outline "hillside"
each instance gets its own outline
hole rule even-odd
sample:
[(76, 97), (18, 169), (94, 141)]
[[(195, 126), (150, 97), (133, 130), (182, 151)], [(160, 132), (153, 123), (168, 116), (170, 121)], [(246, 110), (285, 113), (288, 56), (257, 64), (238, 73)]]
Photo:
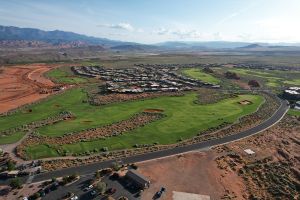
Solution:
[(111, 40), (104, 38), (98, 38), (75, 33), (57, 30), (51, 31), (44, 31), (39, 29), (29, 28), (22, 28), (10, 26), (0, 26), (0, 41), (1, 46), (7, 47), (14, 46), (16, 47), (21, 46), (29, 47), (33, 45), (38, 47), (43, 46), (49, 46), (56, 45), (54, 46), (65, 45), (78, 46), (99, 45), (109, 47), (118, 45), (133, 44), (133, 43)]

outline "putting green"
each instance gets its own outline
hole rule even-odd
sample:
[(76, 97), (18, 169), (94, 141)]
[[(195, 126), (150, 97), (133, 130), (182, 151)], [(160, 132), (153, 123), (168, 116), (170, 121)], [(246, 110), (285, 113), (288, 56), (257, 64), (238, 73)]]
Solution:
[(182, 70), (182, 73), (185, 74), (185, 75), (195, 79), (203, 81), (208, 83), (215, 84), (219, 84), (220, 82), (220, 80), (209, 74), (201, 71), (201, 69), (195, 68), (188, 68), (190, 69), (186, 69)]

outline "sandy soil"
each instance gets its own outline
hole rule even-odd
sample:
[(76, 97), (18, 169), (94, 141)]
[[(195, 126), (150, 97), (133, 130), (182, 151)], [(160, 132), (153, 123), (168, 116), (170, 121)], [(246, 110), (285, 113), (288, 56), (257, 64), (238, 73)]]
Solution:
[[(27, 184), (23, 185), (22, 189), (17, 189), (13, 190), (6, 195), (4, 195), (1, 197), (0, 198), (2, 200), (14, 200), (20, 199), (20, 200), (24, 197), (28, 197), (33, 194), (37, 192), (41, 189), (41, 184), (39, 183), (35, 183), (37, 184)], [(3, 189), (8, 188), (10, 191), (10, 187), (8, 186), (0, 186), (0, 189)]]
[[(300, 192), (295, 192), (295, 187), (291, 187), (300, 184), (300, 166), (299, 162), (300, 148), (300, 118), (288, 116), (286, 116), (281, 122), (260, 134), (235, 142), (225, 145), (220, 146), (204, 152), (194, 152), (181, 155), (154, 160), (138, 164), (138, 170), (151, 180), (150, 188), (145, 190), (142, 195), (142, 199), (148, 200), (153, 198), (154, 194), (162, 187), (166, 187), (167, 191), (162, 199), (167, 200), (171, 200), (173, 191), (191, 193), (203, 195), (209, 195), (211, 199), (248, 199), (252, 195), (261, 199), (273, 199), (274, 197), (269, 191), (276, 190), (278, 186), (276, 177), (284, 173), (284, 180), (287, 184), (280, 184), (281, 190), (288, 194), (294, 191), (295, 195), (293, 199), (298, 199), (300, 196)], [(246, 173), (239, 173), (241, 169), (249, 169), (250, 166), (257, 166), (252, 170), (246, 170)], [(249, 155), (243, 150), (250, 149), (254, 151), (255, 155)], [(290, 196), (281, 195), (282, 199), (291, 199)], [(258, 177), (258, 171), (263, 175)], [(269, 168), (265, 166), (276, 166)], [(271, 161), (266, 161), (267, 157)]]
[(6, 67), (2, 67), (0, 74), (0, 113), (6, 112), (10, 110), (26, 104), (31, 103), (40, 99), (46, 97), (51, 94), (43, 94), (39, 93), (44, 89), (48, 89), (56, 85), (50, 80), (44, 77), (43, 74), (53, 68), (53, 66), (49, 66), (42, 64), (33, 64), (31, 65), (14, 66)]
[(233, 82), (242, 88), (248, 90), (252, 88), (248, 85), (249, 84), (240, 80), (233, 80)]
[(203, 195), (209, 195), (211, 199), (220, 199), (226, 194), (237, 196), (238, 199), (243, 199), (242, 195), (245, 188), (242, 179), (233, 172), (225, 172), (224, 170), (220, 170), (217, 166), (215, 160), (217, 153), (210, 151), (205, 152), (195, 152), (150, 161), (138, 164), (138, 170), (144, 175), (150, 179), (152, 185), (143, 194), (142, 199), (147, 200), (152, 199), (155, 193), (160, 190), (161, 187), (165, 187), (167, 191), (162, 199), (167, 200), (171, 200), (173, 191), (191, 193)]

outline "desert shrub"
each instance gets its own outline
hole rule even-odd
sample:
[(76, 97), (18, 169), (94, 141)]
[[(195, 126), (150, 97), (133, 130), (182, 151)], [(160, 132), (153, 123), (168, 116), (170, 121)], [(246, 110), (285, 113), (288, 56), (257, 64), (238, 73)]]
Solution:
[(100, 183), (97, 183), (96, 187), (95, 187), (97, 191), (101, 194), (103, 194), (106, 190), (106, 186), (107, 188), (106, 183), (102, 182), (98, 182)]
[(19, 178), (15, 178), (11, 180), (9, 185), (14, 189), (17, 188), (21, 188), (21, 186), (22, 184), (20, 179)]

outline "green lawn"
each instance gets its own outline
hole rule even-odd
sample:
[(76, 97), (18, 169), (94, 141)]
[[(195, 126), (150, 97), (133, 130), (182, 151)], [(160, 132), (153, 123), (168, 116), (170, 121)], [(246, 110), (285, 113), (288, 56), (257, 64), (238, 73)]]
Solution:
[(203, 81), (208, 83), (215, 84), (219, 84), (220, 82), (220, 80), (213, 76), (207, 73), (201, 71), (201, 69), (193, 68), (188, 68), (190, 69), (186, 69), (182, 70), (182, 73), (185, 75), (195, 79)]
[(50, 148), (46, 145), (34, 145), (36, 146), (31, 146), (31, 147), (26, 149), (26, 152), (28, 156), (29, 154), (31, 159), (36, 159), (50, 157), (55, 157), (59, 156), (59, 155), (55, 149)]
[(0, 136), (0, 145), (5, 144), (9, 144), (14, 143), (20, 140), (24, 135), (24, 133), (22, 132), (17, 132), (15, 133), (14, 133), (10, 135), (4, 136)]
[[(78, 112), (87, 108), (91, 111), (93, 107), (86, 103), (81, 102), (86, 99), (86, 95), (82, 89), (73, 89), (65, 92), (65, 93), (53, 96), (46, 100), (38, 104), (30, 106), (9, 116), (4, 116), (0, 117), (0, 131), (19, 126), (47, 118), (47, 117), (59, 114), (59, 112), (68, 110)], [(32, 112), (27, 112), (28, 108), (32, 110)]]
[(267, 71), (252, 69), (248, 69), (232, 68), (234, 69), (230, 69), (230, 71), (238, 73), (240, 75), (248, 76), (252, 76), (260, 78), (266, 80), (266, 85), (270, 87), (278, 87), (284, 85), (290, 85), (295, 86), (300, 85), (300, 73), (296, 71), (287, 71), (271, 70)]
[(72, 74), (72, 73), (69, 68), (57, 68), (47, 72), (47, 74), (46, 75), (55, 82), (59, 83), (70, 84), (75, 84), (86, 83), (88, 79), (80, 77)]
[[(240, 117), (248, 114), (254, 112), (263, 101), (263, 97), (256, 95), (241, 95), (235, 98), (226, 99), (214, 104), (204, 105), (194, 104), (197, 97), (196, 93), (187, 93), (183, 96), (173, 97), (166, 96), (148, 100), (119, 103), (103, 106), (93, 106), (85, 102), (86, 98), (86, 94), (83, 89), (76, 88), (59, 95), (53, 96), (46, 100), (38, 104), (30, 106), (32, 112), (20, 111), (9, 116), (4, 117), (0, 117), (0, 130), (4, 130), (46, 118), (52, 115), (56, 115), (62, 111), (70, 111), (75, 115), (75, 119), (59, 122), (52, 125), (45, 126), (38, 129), (39, 133), (48, 136), (60, 136), (64, 134), (93, 127), (98, 127), (120, 121), (129, 118), (136, 113), (142, 112), (144, 109), (155, 108), (164, 110), (165, 118), (134, 130), (121, 136), (114, 137), (103, 140), (97, 140), (89, 142), (84, 142), (68, 145), (64, 145), (62, 148), (72, 153), (80, 153), (104, 147), (108, 147), (110, 150), (130, 148), (135, 144), (151, 144), (155, 142), (162, 144), (176, 143), (180, 139), (186, 139), (196, 135), (200, 131), (208, 128), (217, 126), (225, 122), (231, 123), (235, 121)], [(57, 156), (57, 151), (45, 145), (40, 145), (27, 148), (27, 153), (33, 158)], [(252, 101), (252, 105), (240, 105), (238, 102), (246, 99)], [(14, 141), (19, 140), (16, 136)]]
[(300, 111), (298, 110), (292, 109), (291, 108), (288, 112), (289, 115), (298, 116), (300, 116)]
[(285, 81), (283, 82), (290, 85), (296, 85), (300, 86), (300, 78), (298, 79), (291, 80)]
[[(263, 101), (263, 97), (255, 95), (241, 95), (237, 98), (227, 99), (214, 104), (204, 105), (195, 104), (194, 101), (197, 97), (197, 93), (189, 93), (184, 96), (178, 97), (163, 97), (141, 101), (128, 102), (96, 107), (81, 102), (81, 98), (85, 96), (82, 91), (76, 89), (64, 95), (64, 101), (67, 101), (69, 97), (77, 95), (77, 101), (60, 102), (60, 105), (64, 105), (65, 110), (69, 110), (76, 115), (76, 119), (62, 122), (40, 128), (39, 131), (42, 134), (52, 136), (58, 136), (71, 131), (75, 131), (87, 128), (100, 126), (128, 118), (134, 114), (148, 108), (154, 108), (163, 109), (166, 117), (160, 120), (134, 130), (121, 136), (114, 137), (103, 140), (96, 140), (89, 142), (83, 142), (62, 146), (63, 149), (71, 153), (82, 153), (86, 151), (91, 151), (95, 149), (100, 149), (103, 147), (107, 147), (111, 150), (130, 148), (135, 144), (152, 144), (157, 141), (160, 144), (166, 144), (175, 143), (180, 139), (186, 139), (196, 135), (199, 131), (222, 124), (223, 122), (227, 122), (231, 123), (235, 121), (240, 117), (248, 114), (254, 112)], [(43, 157), (47, 156), (49, 150), (49, 156), (53, 156), (55, 150), (43, 145)], [(243, 106), (237, 103), (246, 99), (252, 101), (254, 104)], [(28, 147), (27, 151), (30, 157), (39, 158), (32, 154), (37, 147)], [(83, 121), (90, 121), (92, 122), (86, 123)]]
[[(152, 123), (143, 127), (138, 128), (121, 136), (109, 138), (105, 140), (97, 140), (89, 142), (81, 142), (76, 144), (64, 145), (63, 148), (69, 152), (76, 153), (93, 150), (94, 148), (107, 147), (111, 150), (130, 148), (136, 144), (152, 144), (156, 142), (160, 144), (166, 144), (175, 143), (180, 139), (187, 139), (195, 136), (198, 132), (221, 124), (224, 122), (232, 123), (240, 117), (254, 112), (264, 99), (260, 96), (246, 95), (242, 95), (236, 98), (221, 101), (215, 104), (205, 105), (198, 105), (194, 104), (195, 94), (190, 94), (179, 98), (169, 99), (167, 104), (159, 105), (159, 98), (155, 104), (160, 106), (154, 107), (156, 108), (164, 109), (167, 116), (161, 120)], [(253, 101), (253, 105), (242, 106), (236, 102), (246, 99)]]

